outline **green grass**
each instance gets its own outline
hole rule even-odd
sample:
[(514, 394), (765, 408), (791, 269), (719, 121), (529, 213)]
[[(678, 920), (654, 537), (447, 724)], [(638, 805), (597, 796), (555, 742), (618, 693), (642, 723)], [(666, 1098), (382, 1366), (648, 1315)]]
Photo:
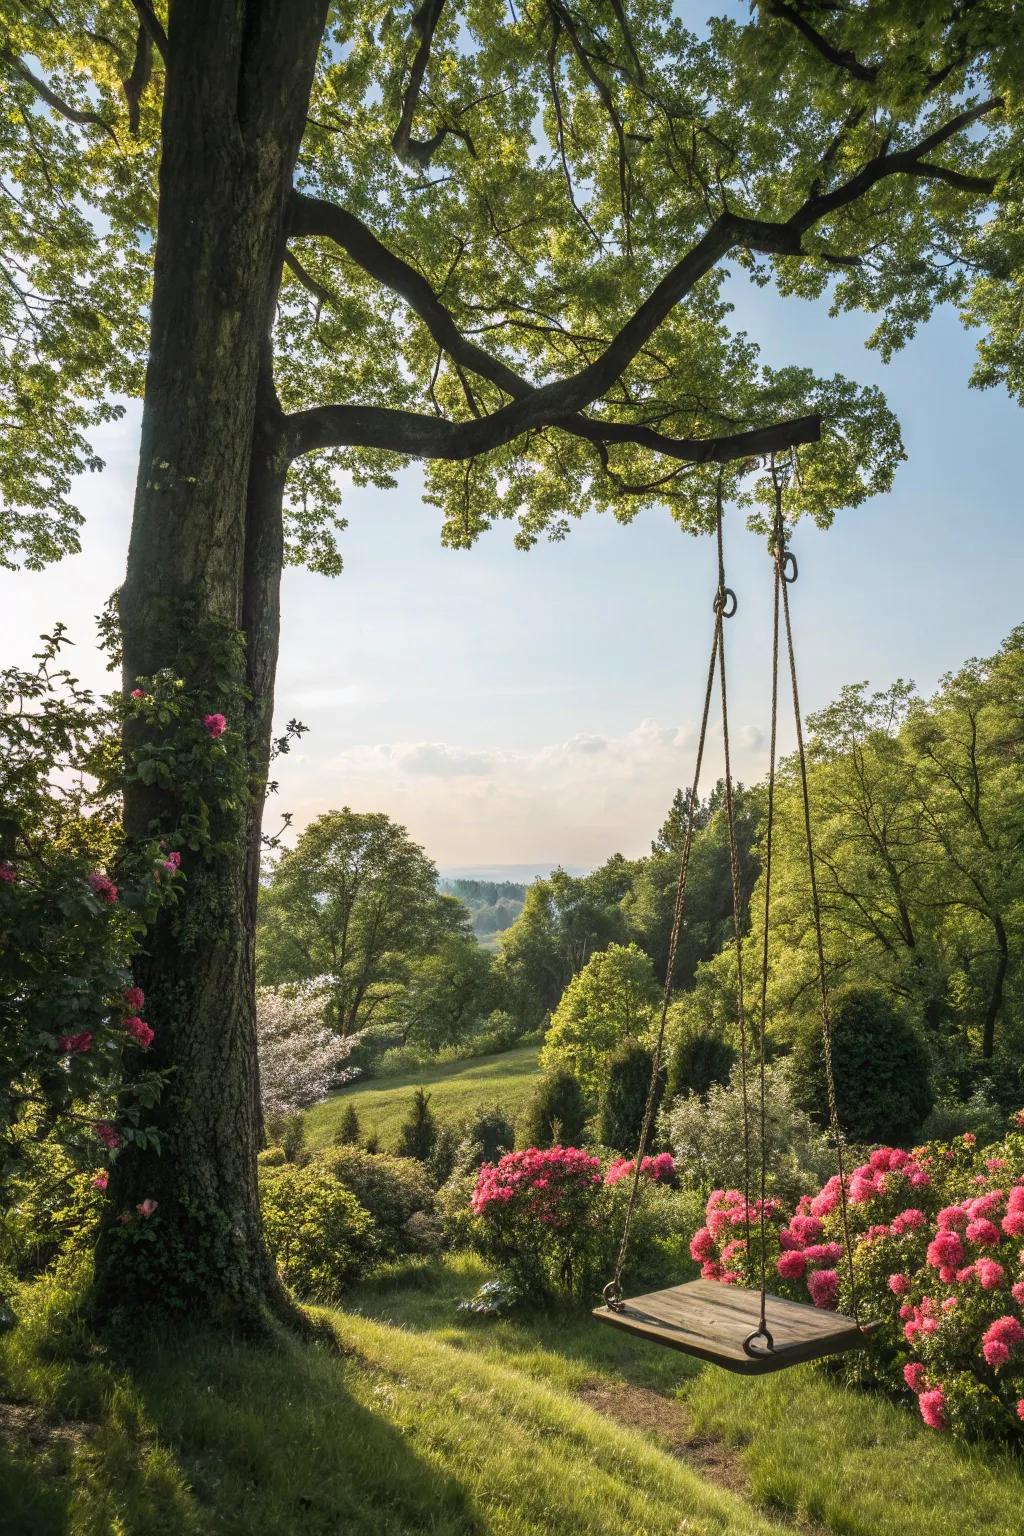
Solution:
[[(1024, 1472), (1018, 1458), (970, 1449), (924, 1430), (905, 1409), (844, 1387), (810, 1366), (751, 1383), (640, 1343), (569, 1311), (488, 1323), (459, 1316), (454, 1306), (486, 1273), (475, 1259), (407, 1266), (352, 1294), (344, 1310), (320, 1313), (337, 1340), (337, 1349), (282, 1338), (274, 1348), (180, 1328), (158, 1344), (123, 1340), (116, 1356), (92, 1337), (68, 1301), (44, 1286), (19, 1298), (20, 1325), (0, 1341), (0, 1400), (0, 1433), (0, 1530), (7, 1536), (420, 1536), (770, 1536), (793, 1532), (853, 1536), (1021, 1536)], [(684, 1415), (705, 1459), (675, 1455), (646, 1410), (652, 1402)], [(601, 1393), (638, 1408), (629, 1427), (596, 1407)]]
[(35, 1431), (16, 1435), (0, 1453), (0, 1528), (9, 1536), (302, 1536), (572, 1536), (584, 1530), (599, 1536), (772, 1536), (785, 1528), (753, 1511), (740, 1497), (710, 1485), (641, 1434), (618, 1426), (518, 1365), (361, 1316), (324, 1313), (344, 1352), (283, 1339), (275, 1349), (181, 1329), (157, 1347), (138, 1347), (130, 1361), (108, 1357), (66, 1310), (38, 1306), (0, 1346), (0, 1375), (5, 1399), (36, 1404)]
[(374, 1131), (380, 1136), (382, 1149), (389, 1150), (397, 1139), (400, 1125), (407, 1115), (412, 1092), (422, 1085), (431, 1095), (431, 1110), (440, 1117), (460, 1117), (479, 1107), (498, 1103), (514, 1118), (531, 1093), (538, 1071), (539, 1046), (531, 1045), (501, 1053), (438, 1066), (425, 1067), (411, 1074), (353, 1084), (307, 1112), (306, 1120), (309, 1143), (314, 1146), (328, 1142), (338, 1128), (347, 1106), (354, 1103), (359, 1115), (364, 1136)]

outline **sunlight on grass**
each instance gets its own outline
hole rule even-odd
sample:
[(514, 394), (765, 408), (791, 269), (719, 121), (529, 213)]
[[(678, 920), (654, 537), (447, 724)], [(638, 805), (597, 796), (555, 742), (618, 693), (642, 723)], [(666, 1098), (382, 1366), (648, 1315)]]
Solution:
[(318, 1146), (330, 1141), (349, 1105), (354, 1105), (360, 1118), (364, 1138), (374, 1131), (381, 1139), (383, 1149), (389, 1150), (398, 1137), (399, 1128), (408, 1113), (411, 1096), (417, 1087), (425, 1087), (431, 1095), (431, 1109), (437, 1117), (460, 1117), (477, 1108), (498, 1103), (513, 1119), (531, 1094), (538, 1072), (538, 1045), (531, 1045), (494, 1055), (423, 1068), (414, 1073), (353, 1084), (307, 1112), (306, 1122), (309, 1145)]

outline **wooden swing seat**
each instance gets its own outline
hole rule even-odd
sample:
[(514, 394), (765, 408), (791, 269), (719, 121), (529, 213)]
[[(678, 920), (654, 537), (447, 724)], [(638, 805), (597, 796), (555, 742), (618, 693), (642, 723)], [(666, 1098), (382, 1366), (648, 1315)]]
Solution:
[(749, 1354), (744, 1348), (744, 1341), (759, 1325), (761, 1292), (708, 1280), (699, 1280), (623, 1301), (620, 1311), (603, 1305), (592, 1312), (597, 1320), (743, 1375), (762, 1375), (825, 1356), (863, 1347), (865, 1334), (874, 1330), (870, 1324), (863, 1329), (849, 1316), (769, 1295), (766, 1300), (766, 1321), (775, 1346), (770, 1350), (761, 1336), (751, 1342)]

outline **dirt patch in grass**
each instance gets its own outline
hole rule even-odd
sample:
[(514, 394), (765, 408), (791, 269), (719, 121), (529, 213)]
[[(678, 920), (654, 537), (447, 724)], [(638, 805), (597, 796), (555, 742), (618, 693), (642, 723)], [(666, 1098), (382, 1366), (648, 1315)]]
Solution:
[[(578, 1395), (583, 1402), (622, 1425), (652, 1434), (677, 1457), (710, 1482), (751, 1501), (750, 1481), (738, 1452), (724, 1442), (696, 1432), (684, 1403), (657, 1391), (627, 1383), (602, 1383), (584, 1384)], [(772, 1504), (771, 1514), (805, 1536), (830, 1536), (827, 1527)]]
[(0, 1443), (28, 1448), (33, 1452), (70, 1451), (84, 1443), (95, 1431), (96, 1426), (83, 1421), (47, 1421), (31, 1405), (0, 1401)]

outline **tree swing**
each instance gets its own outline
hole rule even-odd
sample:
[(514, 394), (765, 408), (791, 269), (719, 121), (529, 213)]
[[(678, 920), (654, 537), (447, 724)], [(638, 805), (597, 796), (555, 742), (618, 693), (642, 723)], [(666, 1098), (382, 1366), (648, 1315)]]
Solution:
[[(798, 574), (795, 556), (787, 549), (782, 508), (783, 482), (772, 455), (771, 468), (775, 498), (774, 525), (769, 547), (774, 569), (773, 651), (770, 756), (764, 868), (764, 911), (758, 1055), (760, 1152), (759, 1195), (755, 1208), (760, 1248), (760, 1290), (702, 1279), (634, 1298), (622, 1298), (621, 1282), (642, 1174), (641, 1165), (651, 1134), (686, 891), (697, 800), (716, 670), (720, 681), (725, 777), (725, 806), (729, 833), (743, 1113), (745, 1238), (747, 1254), (751, 1253), (751, 1109), (748, 1096), (748, 1033), (744, 995), (739, 866), (733, 804), (724, 628), (737, 609), (737, 599), (724, 577), (722, 477), (720, 473), (716, 501), (718, 584), (713, 604), (715, 616), (702, 719), (677, 883), (657, 1042), (623, 1228), (612, 1278), (603, 1290), (605, 1304), (592, 1313), (599, 1321), (744, 1375), (757, 1375), (776, 1371), (801, 1362), (855, 1349), (880, 1325), (859, 1320), (848, 1219), (845, 1170), (832, 1067), (831, 1028), (811, 822), (807, 772), (788, 591)], [(784, 623), (794, 711), (811, 900), (815, 930), (824, 1058), (832, 1136), (835, 1141), (843, 1234), (849, 1273), (852, 1316), (769, 1295), (767, 1288), (765, 1221), (766, 1191), (765, 1030), (777, 739), (780, 607)]]

